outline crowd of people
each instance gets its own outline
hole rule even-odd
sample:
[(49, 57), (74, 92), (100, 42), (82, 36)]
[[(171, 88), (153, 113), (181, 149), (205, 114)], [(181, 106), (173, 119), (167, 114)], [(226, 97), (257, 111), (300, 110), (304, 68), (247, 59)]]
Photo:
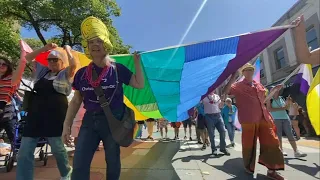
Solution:
[[(30, 93), (30, 97), (24, 97), (24, 101), (28, 100), (27, 106), (28, 114), (23, 132), (17, 162), (16, 180), (33, 180), (34, 151), (40, 138), (45, 137), (50, 145), (58, 167), (62, 180), (90, 180), (90, 166), (93, 156), (101, 141), (103, 142), (107, 167), (107, 179), (116, 180), (120, 178), (121, 167), (120, 156), (120, 147), (112, 135), (112, 131), (107, 118), (111, 116), (117, 119), (122, 119), (126, 111), (123, 101), (123, 84), (139, 89), (144, 88), (144, 81), (139, 54), (134, 54), (135, 73), (131, 72), (127, 67), (114, 61), (109, 55), (113, 47), (109, 39), (109, 34), (105, 25), (99, 19), (93, 22), (100, 25), (101, 30), (93, 29), (94, 25), (85, 20), (82, 30), (83, 45), (86, 54), (93, 62), (78, 70), (76, 60), (71, 51), (71, 47), (58, 48), (56, 44), (51, 43), (26, 55), (18, 64), (16, 70), (13, 69), (11, 62), (5, 59), (0, 58), (0, 130), (5, 129), (9, 141), (13, 142), (14, 132), (14, 125), (17, 121), (16, 104), (20, 99), (17, 92), (26, 64), (30, 61), (34, 66), (34, 87)], [(286, 134), (293, 149), (295, 157), (303, 157), (307, 155), (299, 151), (293, 135), (292, 125), (299, 140), (300, 132), (297, 121), (302, 112), (298, 105), (291, 98), (283, 99), (279, 93), (281, 85), (273, 87), (272, 91), (276, 91), (270, 101), (266, 101), (266, 88), (261, 84), (253, 80), (254, 66), (247, 64), (242, 68), (233, 74), (225, 87), (220, 97), (215, 91), (207, 95), (193, 110), (188, 119), (182, 122), (170, 122), (165, 119), (158, 119), (157, 123), (162, 138), (168, 138), (168, 127), (169, 123), (174, 129), (174, 139), (179, 139), (179, 129), (183, 124), (185, 139), (192, 140), (192, 125), (195, 118), (197, 140), (203, 150), (210, 146), (213, 155), (218, 155), (218, 150), (215, 143), (215, 128), (218, 132), (220, 140), (219, 151), (226, 155), (230, 155), (226, 143), (226, 131), (231, 142), (231, 146), (235, 146), (235, 129), (234, 124), (237, 112), (242, 129), (242, 152), (245, 171), (252, 175), (255, 170), (255, 162), (257, 146), (257, 139), (259, 139), (261, 151), (258, 162), (268, 168), (267, 176), (274, 179), (284, 179), (276, 170), (284, 170), (284, 152), (282, 146), (282, 130)], [(305, 30), (303, 16), (294, 22), (296, 26), (294, 30), (296, 43), (296, 50), (298, 58), (303, 63), (319, 64), (320, 48), (310, 53), (305, 41)], [(108, 101), (111, 112), (110, 116), (106, 116), (94, 89), (99, 86), (113, 88), (103, 88), (103, 94)], [(69, 165), (68, 155), (64, 145), (70, 145), (72, 135), (74, 139), (75, 148), (73, 166)], [(148, 130), (147, 138), (153, 140), (152, 136), (155, 119), (150, 118), (137, 124), (142, 127), (145, 123)], [(36, 56), (46, 51), (50, 51), (47, 58), (48, 66), (46, 67), (35, 61)], [(67, 97), (73, 88), (75, 92), (72, 101), (68, 102)], [(244, 80), (237, 83), (238, 71), (244, 76)], [(232, 102), (228, 96), (236, 98), (236, 106)], [(92, 77), (95, 72), (99, 76), (96, 78)]]

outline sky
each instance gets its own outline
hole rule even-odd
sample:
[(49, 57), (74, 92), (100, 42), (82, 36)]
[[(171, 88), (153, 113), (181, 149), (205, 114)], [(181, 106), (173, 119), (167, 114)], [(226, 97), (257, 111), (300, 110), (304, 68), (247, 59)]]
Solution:
[[(113, 18), (113, 22), (125, 44), (133, 46), (132, 50), (143, 51), (153, 50), (170, 46), (204, 41), (236, 35), (240, 34), (269, 28), (298, 1), (296, 0), (204, 0), (116, 0), (120, 8), (121, 6), (121, 16)], [(37, 37), (33, 30), (22, 29), (21, 34), (23, 38)], [(49, 31), (43, 33), (46, 39), (58, 33), (54, 28)], [(188, 33), (185, 33), (193, 20), (195, 20)], [(200, 5), (204, 5), (201, 11), (199, 11)], [(198, 11), (198, 15), (195, 19), (195, 17)]]

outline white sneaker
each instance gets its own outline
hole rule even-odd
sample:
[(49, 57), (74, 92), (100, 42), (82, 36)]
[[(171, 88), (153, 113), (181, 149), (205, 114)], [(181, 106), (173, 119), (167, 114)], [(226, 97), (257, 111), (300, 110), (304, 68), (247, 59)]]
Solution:
[(60, 180), (71, 180), (71, 176), (73, 168), (70, 166), (71, 168), (67, 176), (63, 177), (62, 176)]
[(287, 156), (288, 154), (286, 152), (282, 152), (283, 154), (283, 156)]
[(306, 157), (307, 155), (307, 154), (299, 152), (301, 151), (296, 151), (294, 154), (295, 158)]

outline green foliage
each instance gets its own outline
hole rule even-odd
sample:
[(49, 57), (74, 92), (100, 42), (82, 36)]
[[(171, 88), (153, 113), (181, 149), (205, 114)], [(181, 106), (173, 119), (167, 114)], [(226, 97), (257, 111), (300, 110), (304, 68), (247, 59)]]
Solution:
[(0, 56), (3, 58), (9, 59), (10, 60), (15, 64), (20, 55), (19, 50), (19, 43), (20, 35), (19, 31), (14, 28), (14, 24), (15, 25), (12, 21), (5, 21), (1, 20), (0, 23)]
[(80, 30), (81, 22), (87, 17), (92, 15), (101, 19), (107, 26), (111, 34), (111, 40), (115, 48), (111, 54), (118, 54), (129, 53), (130, 46), (124, 45), (117, 31), (113, 26), (111, 16), (120, 16), (120, 9), (114, 0), (74, 0), (70, 1), (62, 0), (35, 0), (31, 1), (27, 0), (0, 0), (0, 19), (5, 18), (12, 18), (18, 21), (20, 25), (29, 29), (34, 29), (43, 45), (47, 43), (47, 41), (42, 34), (42, 31), (47, 31), (49, 28), (54, 27), (58, 29), (60, 33), (52, 39), (59, 42), (60, 47), (67, 44), (69, 45), (79, 47), (81, 40), (81, 35)]

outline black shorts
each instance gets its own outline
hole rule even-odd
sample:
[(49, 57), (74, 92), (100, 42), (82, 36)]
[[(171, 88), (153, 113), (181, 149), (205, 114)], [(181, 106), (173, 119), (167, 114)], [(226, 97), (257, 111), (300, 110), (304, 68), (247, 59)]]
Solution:
[(137, 121), (138, 124), (142, 124), (142, 125), (146, 122), (144, 121)]
[(206, 124), (205, 120), (205, 116), (204, 116), (200, 114), (198, 116), (197, 125), (197, 129), (200, 129), (201, 130), (206, 128), (207, 127)]
[(192, 122), (190, 118), (182, 122), (183, 123), (183, 127), (186, 128), (189, 126), (190, 129), (192, 125)]

